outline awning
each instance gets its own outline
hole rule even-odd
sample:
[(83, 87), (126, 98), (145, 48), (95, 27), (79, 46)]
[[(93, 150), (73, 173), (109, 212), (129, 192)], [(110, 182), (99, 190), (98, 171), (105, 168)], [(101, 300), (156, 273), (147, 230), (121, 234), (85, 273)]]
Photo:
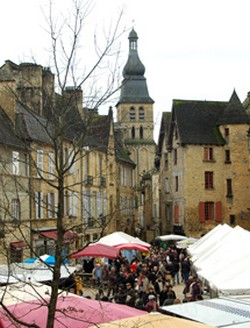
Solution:
[(57, 240), (57, 232), (56, 230), (54, 231), (46, 231), (41, 233), (42, 235), (50, 239)]
[(10, 243), (11, 247), (17, 249), (21, 249), (28, 246), (27, 245), (24, 241), (17, 241), (19, 242), (14, 242)]
[[(69, 230), (70, 231), (65, 232), (64, 237), (64, 241), (65, 243), (69, 243), (73, 242), (77, 240), (79, 240), (79, 236), (75, 233), (73, 231)], [(50, 231), (45, 231), (41, 233), (44, 236), (50, 239), (57, 240), (57, 230), (52, 230)]]

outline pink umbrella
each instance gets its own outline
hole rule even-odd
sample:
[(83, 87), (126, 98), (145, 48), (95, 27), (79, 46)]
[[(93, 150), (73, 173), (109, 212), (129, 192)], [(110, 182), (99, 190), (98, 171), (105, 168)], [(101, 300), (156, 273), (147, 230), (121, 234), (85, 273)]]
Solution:
[(95, 244), (90, 244), (82, 250), (71, 256), (73, 257), (72, 258), (92, 257), (100, 257), (111, 258), (111, 259), (115, 258), (119, 255), (120, 249), (107, 245), (106, 245), (99, 243), (93, 243)]
[[(87, 328), (91, 326), (97, 326), (101, 323), (108, 322), (120, 319), (127, 318), (138, 315), (142, 315), (146, 312), (125, 305), (88, 299), (82, 297), (72, 296), (68, 296), (64, 297), (59, 297), (57, 301), (57, 310), (55, 316), (54, 328), (61, 328), (69, 327), (80, 328)], [(47, 321), (46, 323), (48, 308), (45, 303), (45, 300), (34, 300), (36, 301), (24, 302), (8, 306), (8, 310), (18, 319), (30, 324), (35, 324), (41, 328), (46, 328)], [(12, 327), (16, 326), (11, 322), (11, 319), (4, 310), (0, 308), (0, 327)]]

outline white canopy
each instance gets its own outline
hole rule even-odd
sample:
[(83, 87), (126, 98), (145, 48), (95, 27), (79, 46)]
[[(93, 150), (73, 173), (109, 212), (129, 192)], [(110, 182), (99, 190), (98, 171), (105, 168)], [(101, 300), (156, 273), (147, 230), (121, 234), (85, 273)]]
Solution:
[(143, 241), (136, 237), (131, 236), (123, 232), (119, 231), (108, 235), (101, 238), (97, 243), (101, 243), (107, 245), (117, 247), (121, 249), (137, 249), (145, 251), (150, 250), (148, 249), (152, 246), (150, 244), (144, 241)]
[(184, 240), (188, 238), (188, 237), (182, 235), (168, 234), (169, 235), (165, 235), (159, 236), (155, 238), (156, 240), (165, 241), (173, 241)]
[(214, 298), (216, 299), (205, 300), (193, 302), (188, 302), (181, 304), (175, 305), (171, 305), (160, 307), (169, 313), (192, 320), (196, 322), (201, 322), (216, 327), (245, 328), (249, 327), (250, 318), (249, 303), (246, 303), (228, 298)]
[(232, 229), (229, 225), (225, 224), (222, 225), (220, 224), (213, 229), (201, 238), (191, 246), (188, 249), (189, 254), (191, 254), (193, 263), (196, 259), (200, 259), (203, 254), (206, 254), (207, 251), (211, 249), (211, 247), (212, 247), (231, 231)]
[[(38, 282), (51, 281), (53, 277), (53, 269), (52, 269), (45, 265), (41, 265), (40, 263), (13, 263), (10, 265), (0, 265), (0, 283), (2, 284), (22, 282)], [(65, 278), (67, 277), (76, 270), (80, 268), (76, 266), (61, 265), (61, 278)]]
[(217, 233), (210, 234), (210, 238), (206, 238), (206, 245), (200, 244), (200, 246), (204, 246), (201, 252), (195, 254), (191, 259), (199, 277), (208, 282), (211, 288), (215, 290), (221, 295), (243, 294), (250, 293), (250, 282), (249, 278), (250, 274), (250, 250), (248, 246), (250, 243), (250, 232), (238, 226), (234, 228), (227, 229), (227, 233), (222, 234), (217, 232), (222, 228), (216, 229)]

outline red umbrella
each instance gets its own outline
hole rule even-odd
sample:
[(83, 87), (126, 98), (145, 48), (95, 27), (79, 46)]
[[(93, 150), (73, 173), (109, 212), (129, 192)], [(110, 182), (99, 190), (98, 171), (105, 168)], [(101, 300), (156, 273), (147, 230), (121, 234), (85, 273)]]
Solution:
[(86, 247), (82, 250), (71, 256), (73, 257), (71, 258), (93, 257), (96, 257), (115, 258), (119, 255), (120, 250), (114, 247), (106, 245), (99, 243), (94, 243), (96, 244), (91, 244)]

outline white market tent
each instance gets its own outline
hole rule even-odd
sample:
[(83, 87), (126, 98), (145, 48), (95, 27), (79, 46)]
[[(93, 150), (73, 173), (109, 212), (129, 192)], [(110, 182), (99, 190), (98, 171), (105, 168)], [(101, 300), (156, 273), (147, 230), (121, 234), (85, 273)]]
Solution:
[(100, 239), (97, 243), (101, 243), (102, 244), (119, 248), (121, 250), (132, 250), (132, 249), (136, 250), (147, 251), (150, 249), (151, 245), (148, 243), (139, 239), (139, 238), (131, 236), (123, 232), (119, 231), (110, 234), (101, 238)]
[(165, 235), (159, 236), (155, 238), (156, 240), (165, 241), (176, 241), (185, 240), (189, 238), (187, 237), (182, 235), (168, 234), (169, 235)]
[(229, 233), (232, 229), (229, 225), (225, 224), (222, 225), (220, 224), (213, 229), (188, 248), (189, 255), (190, 253), (192, 257), (192, 261), (197, 260), (195, 259), (200, 259), (202, 255), (207, 254), (205, 253), (209, 250), (225, 236)]
[(1, 286), (0, 289), (0, 297), (4, 305), (7, 306), (12, 304), (16, 304), (20, 303), (34, 300), (38, 300), (42, 298), (48, 298), (48, 294), (49, 296), (51, 292), (51, 288), (50, 286), (38, 283), (32, 283), (18, 282), (20, 283), (10, 284), (6, 286)]
[(192, 248), (190, 251), (192, 263), (199, 277), (204, 281), (209, 284), (212, 290), (216, 291), (220, 295), (245, 294), (250, 292), (250, 282), (249, 278), (250, 274), (250, 250), (248, 246), (250, 243), (250, 232), (238, 226), (234, 227), (236, 228), (224, 229), (222, 234), (222, 227), (216, 229), (217, 233), (210, 234), (210, 238), (206, 238), (204, 242), (199, 245), (203, 247), (192, 257)]
[[(39, 263), (13, 263), (10, 265), (0, 265), (0, 284), (4, 284), (22, 282), (35, 282), (33, 283), (40, 282), (51, 281), (53, 277), (53, 270), (47, 266)], [(78, 266), (61, 265), (61, 278), (67, 278), (70, 274), (79, 269)]]
[(193, 302), (182, 303), (184, 304), (162, 306), (164, 307), (160, 307), (169, 314), (176, 315), (182, 318), (193, 320), (197, 322), (201, 322), (215, 327), (240, 328), (250, 328), (250, 307), (248, 302), (238, 301), (233, 299), (225, 298), (217, 298), (213, 299)]

